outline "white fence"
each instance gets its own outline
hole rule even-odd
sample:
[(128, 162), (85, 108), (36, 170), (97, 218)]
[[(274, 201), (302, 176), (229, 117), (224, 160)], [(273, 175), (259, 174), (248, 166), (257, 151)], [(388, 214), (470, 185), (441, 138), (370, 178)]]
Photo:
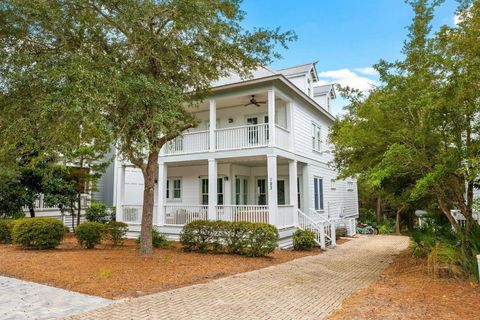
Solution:
[(219, 129), (215, 130), (216, 138), (216, 150), (227, 150), (247, 148), (266, 146), (268, 145), (269, 134), (268, 129), (268, 124), (259, 124), (257, 125), (251, 125), (228, 128)]
[(204, 205), (165, 205), (165, 224), (170, 225), (182, 225), (187, 224), (193, 221), (200, 220), (206, 220), (208, 217), (208, 206)]
[(197, 131), (183, 134), (168, 142), (166, 149), (166, 154), (176, 154), (191, 153), (209, 151), (209, 131)]
[(216, 220), (233, 221), (246, 221), (260, 223), (269, 223), (269, 215), (268, 206), (258, 205), (221, 205), (216, 207)]
[[(45, 198), (43, 194), (41, 194), (35, 201), (34, 205), (34, 209), (36, 212), (49, 211), (58, 211), (60, 214), (60, 210), (58, 207), (54, 206), (47, 206), (45, 202)], [(82, 194), (80, 198), (82, 208), (86, 208), (90, 206), (90, 204), (91, 198), (89, 194)], [(23, 210), (26, 214), (29, 210), (28, 206), (24, 206)]]

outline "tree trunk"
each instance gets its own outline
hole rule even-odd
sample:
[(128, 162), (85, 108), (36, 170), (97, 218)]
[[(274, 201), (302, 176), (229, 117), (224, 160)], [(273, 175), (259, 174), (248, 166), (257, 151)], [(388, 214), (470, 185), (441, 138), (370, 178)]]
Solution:
[(457, 221), (453, 216), (451, 213), (451, 211), (448, 207), (444, 199), (439, 195), (437, 195), (437, 201), (441, 210), (447, 217), (452, 226), (456, 229), (455, 230), (459, 231), (460, 227)]
[(71, 221), (72, 231), (75, 232), (75, 216), (74, 212), (75, 212), (73, 204), (73, 201), (70, 205)]
[(82, 154), (80, 157), (80, 163), (79, 182), (78, 194), (77, 205), (78, 203), (77, 212), (77, 227), (80, 223), (81, 209), (81, 197), (83, 184), (85, 183), (85, 180), (83, 176), (84, 174), (83, 170), (84, 164), (84, 159)]
[(80, 224), (81, 208), (81, 193), (78, 194), (77, 204), (78, 208), (77, 209), (77, 221), (76, 225), (78, 226)]
[(381, 201), (382, 202), (380, 195), (377, 199), (376, 214), (376, 221), (377, 225), (381, 224), (382, 216), (381, 217), (382, 212), (381, 205), (382, 205)]
[(142, 169), (144, 180), (144, 188), (143, 207), (142, 214), (141, 233), (140, 235), (141, 239), (139, 252), (142, 254), (150, 255), (153, 251), (152, 244), (153, 212), (154, 206), (155, 179), (158, 173), (158, 161), (159, 151), (152, 151), (148, 158), (148, 162)]
[(31, 218), (35, 218), (35, 211), (33, 206), (29, 206), (30, 219)]
[(401, 225), (400, 227), (401, 219), (401, 212), (404, 210), (405, 206), (406, 205), (402, 205), (398, 208), (397, 209), (396, 214), (395, 231), (396, 234), (400, 234), (401, 232)]

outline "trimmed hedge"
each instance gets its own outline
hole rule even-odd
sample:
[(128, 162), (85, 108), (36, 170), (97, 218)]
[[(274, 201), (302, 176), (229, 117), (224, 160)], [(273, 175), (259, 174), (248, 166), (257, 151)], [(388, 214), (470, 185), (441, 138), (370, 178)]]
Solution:
[(111, 241), (114, 246), (122, 245), (128, 231), (128, 224), (121, 222), (112, 221), (105, 225), (105, 228), (104, 233), (106, 238)]
[(203, 220), (198, 220), (185, 225), (180, 236), (180, 240), (185, 251), (194, 251), (205, 252), (209, 251), (222, 252), (252, 256), (264, 256), (274, 251), (277, 246), (279, 238), (278, 230), (273, 226), (268, 224), (244, 222), (211, 221)]
[(108, 223), (110, 221), (111, 215), (107, 207), (104, 203), (95, 201), (93, 202), (92, 202), (90, 206), (85, 209), (86, 212), (85, 217), (89, 222), (96, 222), (104, 224)]
[(103, 233), (105, 229), (103, 224), (96, 222), (83, 222), (76, 228), (75, 235), (79, 244), (84, 247), (88, 249), (92, 249), (97, 245), (101, 243)]
[(315, 236), (314, 232), (306, 230), (302, 230), (298, 229), (292, 234), (294, 250), (309, 250), (313, 249), (317, 245), (315, 241)]
[(61, 221), (53, 218), (26, 218), (22, 219), (16, 220), (14, 224), (12, 235), (13, 242), (20, 245), (25, 248), (36, 249), (52, 249), (57, 247), (61, 242), (67, 232), (67, 229)]
[(5, 219), (0, 219), (0, 243), (5, 244), (13, 243), (12, 242), (12, 234), (15, 220)]

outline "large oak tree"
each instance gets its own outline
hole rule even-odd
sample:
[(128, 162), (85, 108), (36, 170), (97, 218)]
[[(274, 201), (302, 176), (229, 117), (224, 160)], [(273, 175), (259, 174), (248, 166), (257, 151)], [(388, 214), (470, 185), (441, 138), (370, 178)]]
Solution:
[(240, 9), (241, 0), (129, 0), (125, 1), (103, 0), (56, 0), (34, 1), (6, 0), (0, 6), (1, 65), (5, 91), (15, 108), (2, 101), (2, 109), (8, 109), (9, 113), (22, 119), (16, 126), (28, 132), (34, 112), (42, 118), (36, 124), (42, 132), (49, 131), (44, 137), (54, 150), (65, 148), (64, 138), (68, 141), (77, 119), (84, 119), (83, 130), (89, 130), (100, 138), (110, 133), (120, 155), (142, 170), (144, 181), (144, 192), (140, 252), (149, 254), (152, 250), (151, 237), (155, 181), (159, 152), (164, 144), (198, 123), (188, 109), (207, 97), (212, 82), (233, 72), (243, 75), (279, 56), (275, 49), (277, 45), (284, 46), (295, 37), (293, 33), (265, 29), (245, 30), (241, 24), (246, 14)]

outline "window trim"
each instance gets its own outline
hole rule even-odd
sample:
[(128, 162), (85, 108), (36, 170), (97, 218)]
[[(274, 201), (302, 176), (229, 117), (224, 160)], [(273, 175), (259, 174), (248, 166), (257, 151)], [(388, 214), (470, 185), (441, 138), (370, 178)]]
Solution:
[[(165, 198), (168, 202), (180, 202), (182, 201), (183, 191), (183, 177), (173, 176), (171, 177), (167, 177), (166, 187)], [(174, 181), (176, 180), (180, 181), (180, 197), (175, 199), (174, 194), (174, 189), (175, 191), (174, 185)]]
[(347, 188), (346, 186), (347, 191), (354, 191), (354, 181), (347, 181), (346, 184)]
[(336, 185), (337, 181), (336, 179), (330, 179), (330, 186), (331, 190), (335, 190), (337, 189)]
[(322, 127), (317, 123), (313, 121), (312, 120), (311, 131), (311, 137), (312, 145), (311, 146), (313, 151), (320, 152), (322, 152), (322, 142), (321, 137), (322, 139), (322, 133), (321, 131)]
[[(324, 197), (325, 196), (324, 191), (324, 181), (323, 177), (315, 176), (313, 178), (314, 189), (313, 187), (314, 195), (314, 209), (317, 211), (323, 211), (325, 210)], [(316, 193), (316, 190), (318, 190), (317, 183), (316, 181), (321, 181), (321, 192), (322, 193), (318, 192), (318, 199)], [(318, 200), (318, 209), (317, 206), (317, 201)]]

